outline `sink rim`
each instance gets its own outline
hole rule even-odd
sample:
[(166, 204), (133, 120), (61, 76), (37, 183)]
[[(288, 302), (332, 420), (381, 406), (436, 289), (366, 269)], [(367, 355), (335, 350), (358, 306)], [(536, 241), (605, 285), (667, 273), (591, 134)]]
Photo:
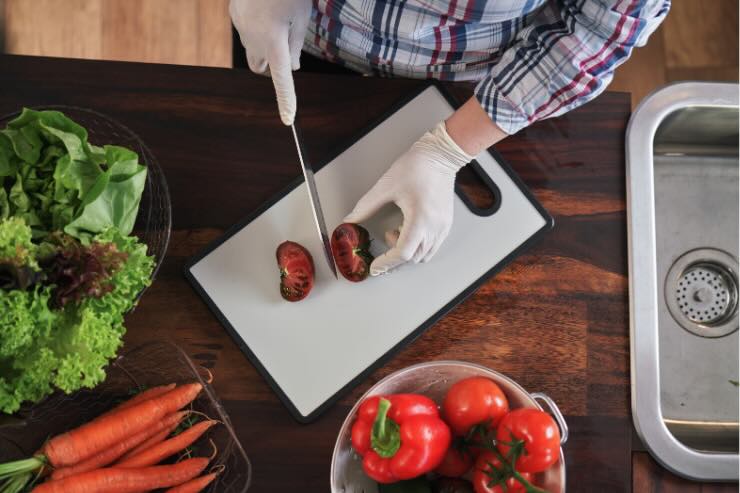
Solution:
[(705, 453), (689, 448), (674, 437), (663, 420), (660, 396), (660, 385), (658, 317), (659, 298), (656, 244), (653, 145), (656, 132), (661, 122), (672, 112), (690, 106), (739, 108), (738, 83), (679, 82), (658, 89), (640, 103), (630, 119), (626, 132), (626, 166), (628, 261), (629, 277), (631, 392), (633, 421), (638, 434), (655, 459), (672, 472), (690, 479), (709, 481), (738, 481), (738, 453)]

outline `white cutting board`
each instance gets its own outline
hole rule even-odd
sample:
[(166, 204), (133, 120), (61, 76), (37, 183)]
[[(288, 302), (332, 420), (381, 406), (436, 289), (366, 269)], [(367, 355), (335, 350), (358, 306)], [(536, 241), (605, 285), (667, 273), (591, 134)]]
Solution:
[[(491, 217), (476, 216), (456, 195), (454, 224), (447, 240), (430, 263), (406, 266), (388, 275), (356, 283), (334, 278), (327, 266), (312, 217), (305, 183), (300, 184), (265, 210), (250, 218), (188, 268), (187, 275), (244, 351), (299, 421), (310, 421), (359, 380), (394, 349), (416, 337), (437, 318), (469, 294), (497, 266), (539, 232), (544, 232), (552, 223), (546, 212), (536, 206), (499, 162), (486, 151), (476, 159), (500, 190), (501, 206)], [(330, 233), (395, 159), (432, 126), (455, 111), (437, 86), (430, 85), (316, 173), (315, 179)], [(316, 270), (316, 284), (307, 299), (297, 303), (284, 302), (279, 293), (279, 273), (275, 257), (276, 246), (286, 239), (301, 243), (312, 253)], [(375, 253), (383, 248), (384, 230), (399, 226), (402, 216), (394, 206), (383, 209), (375, 219), (365, 225), (373, 236)]]

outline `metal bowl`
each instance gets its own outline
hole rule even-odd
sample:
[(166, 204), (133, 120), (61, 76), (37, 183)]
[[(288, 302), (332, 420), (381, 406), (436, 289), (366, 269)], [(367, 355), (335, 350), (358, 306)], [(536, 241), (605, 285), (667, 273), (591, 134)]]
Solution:
[[(336, 441), (332, 459), (330, 477), (332, 493), (378, 493), (377, 484), (363, 473), (360, 457), (351, 448), (351, 428), (360, 403), (370, 396), (400, 393), (417, 393), (425, 395), (440, 404), (451, 385), (464, 378), (475, 376), (483, 376), (489, 378), (499, 385), (506, 395), (512, 408), (533, 408), (550, 411), (561, 429), (561, 445), (567, 441), (568, 429), (564, 419), (557, 406), (548, 396), (542, 393), (529, 393), (514, 381), (502, 374), (477, 364), (458, 361), (437, 361), (414, 365), (393, 373), (378, 382), (359, 399), (345, 418)], [(565, 492), (566, 474), (563, 452), (561, 447), (559, 461), (546, 471), (536, 475), (535, 484), (552, 493), (561, 493)]]

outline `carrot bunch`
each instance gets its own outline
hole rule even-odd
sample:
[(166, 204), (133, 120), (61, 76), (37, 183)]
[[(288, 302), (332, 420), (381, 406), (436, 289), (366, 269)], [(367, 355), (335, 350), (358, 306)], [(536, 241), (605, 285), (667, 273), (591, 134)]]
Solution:
[(56, 436), (45, 443), (37, 454), (30, 458), (0, 465), (0, 493), (16, 493), (22, 491), (35, 478), (47, 477), (45, 481), (34, 488), (32, 493), (135, 493), (164, 488), (168, 491), (193, 493), (202, 490), (215, 478), (217, 473), (201, 475), (212, 459), (207, 457), (188, 458), (172, 464), (158, 465), (164, 460), (186, 449), (217, 422), (209, 419), (200, 422), (169, 438), (172, 433), (191, 412), (181, 410), (195, 399), (203, 388), (199, 383), (177, 385), (173, 384), (152, 388), (137, 395), (108, 412), (73, 430)]

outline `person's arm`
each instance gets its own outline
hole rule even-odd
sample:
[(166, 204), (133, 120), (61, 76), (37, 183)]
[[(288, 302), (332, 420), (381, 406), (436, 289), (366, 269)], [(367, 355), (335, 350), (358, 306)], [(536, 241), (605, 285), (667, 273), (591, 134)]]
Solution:
[(603, 91), (612, 80), (614, 69), (628, 59), (633, 49), (646, 43), (649, 36), (666, 16), (670, 7), (670, 0), (558, 0), (546, 4), (529, 25), (519, 33), (513, 45), (508, 48), (486, 78), (476, 86), (475, 96), (492, 121), (506, 134), (513, 134), (535, 121), (562, 114), (591, 100)]
[(668, 12), (671, 0), (558, 0), (547, 4), (527, 27), (518, 34), (517, 39), (476, 88), (475, 95), (446, 120), (427, 133), (396, 161), (367, 194), (361, 198), (352, 213), (344, 219), (349, 222), (364, 222), (386, 203), (395, 202), (401, 209), (405, 218), (401, 230), (385, 233), (390, 249), (371, 264), (371, 275), (383, 274), (407, 262), (429, 261), (436, 253), (452, 226), (455, 176), (459, 169), (485, 149), (537, 120), (562, 114), (594, 98), (606, 88), (616, 67), (627, 59), (635, 46), (642, 46)]
[(469, 155), (475, 156), (504, 138), (509, 136), (495, 124), (474, 96), (472, 97), (445, 121), (446, 129), (450, 137)]

